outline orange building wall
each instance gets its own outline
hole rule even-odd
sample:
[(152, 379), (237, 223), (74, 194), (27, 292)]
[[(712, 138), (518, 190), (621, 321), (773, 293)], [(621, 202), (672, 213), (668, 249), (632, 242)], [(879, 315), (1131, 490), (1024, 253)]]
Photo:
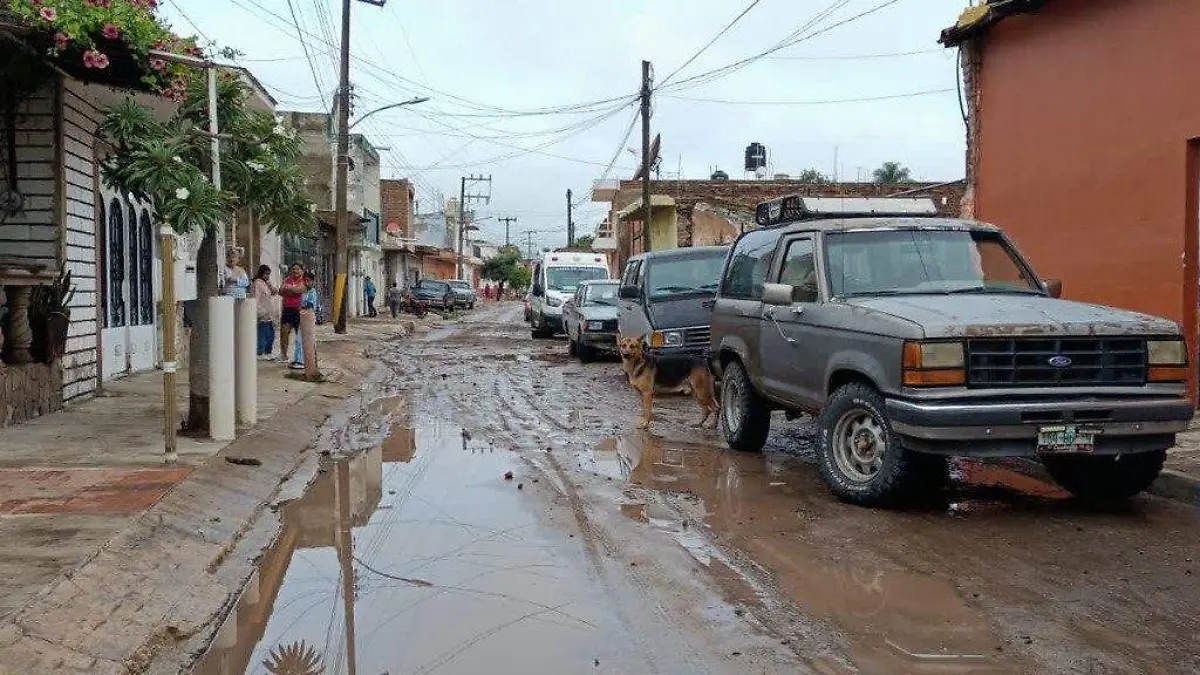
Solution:
[(1013, 17), (995, 26), (982, 44), (975, 217), (1004, 227), (1044, 277), (1063, 279), (1065, 298), (1113, 305), (1168, 317), (1183, 324), (1195, 356), (1197, 212), (1196, 147), (1191, 141), (1200, 137), (1200, 82), (1195, 73), (1200, 60), (1200, 2), (1171, 0), (1054, 0), (1036, 15)]

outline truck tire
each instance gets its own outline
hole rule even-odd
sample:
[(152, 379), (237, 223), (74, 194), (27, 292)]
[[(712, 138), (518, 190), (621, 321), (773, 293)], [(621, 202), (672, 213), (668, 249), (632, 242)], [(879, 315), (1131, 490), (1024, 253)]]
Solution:
[(770, 409), (764, 400), (754, 390), (746, 371), (740, 362), (732, 361), (725, 369), (721, 387), (719, 418), (720, 427), (727, 443), (732, 449), (742, 452), (761, 452), (765, 444), (770, 428)]
[(581, 342), (576, 344), (576, 352), (579, 358), (582, 363), (590, 363), (596, 360), (596, 352), (594, 348), (587, 344)]
[(894, 433), (887, 415), (883, 396), (873, 387), (863, 382), (852, 382), (837, 389), (829, 399), (819, 419), (820, 441), (818, 449), (818, 461), (822, 477), (836, 497), (844, 501), (863, 506), (875, 507), (891, 505), (931, 488), (940, 471), (942, 484), (946, 476), (945, 459), (908, 450)]
[(1117, 502), (1132, 498), (1149, 487), (1161, 472), (1166, 456), (1166, 450), (1109, 456), (1043, 455), (1042, 460), (1047, 470), (1057, 483), (1080, 499), (1092, 502)]

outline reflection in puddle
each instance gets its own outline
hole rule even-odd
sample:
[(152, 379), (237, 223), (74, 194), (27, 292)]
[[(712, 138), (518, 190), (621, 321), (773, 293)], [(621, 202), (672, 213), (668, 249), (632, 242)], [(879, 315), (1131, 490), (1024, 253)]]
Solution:
[(592, 672), (592, 662), (632, 662), (631, 672), (647, 672), (647, 664), (625, 653), (631, 647), (604, 595), (563, 551), (577, 551), (564, 533), (542, 528), (541, 511), (505, 472), (523, 473), (516, 458), (454, 428), (394, 428), (383, 443), (364, 455), (330, 464), (303, 497), (282, 509), (284, 528), (209, 649), (193, 671), (197, 675), (312, 675), (428, 673), (455, 675), (494, 672), (497, 663), (505, 664), (504, 672), (553, 675), (569, 672)]
[[(687, 511), (694, 508), (715, 538), (744, 552), (769, 572), (774, 582), (803, 612), (835, 623), (851, 643), (851, 657), (856, 668), (866, 674), (903, 673), (1019, 673), (1019, 669), (994, 657), (1001, 645), (983, 613), (967, 604), (952, 581), (879, 562), (847, 540), (832, 547), (812, 538), (812, 529), (822, 526), (820, 520), (805, 516), (816, 511), (854, 508), (830, 502), (811, 468), (797, 470), (787, 458), (735, 454), (705, 446), (663, 442), (652, 435), (609, 439), (583, 458), (599, 473), (626, 480), (633, 486), (667, 492)], [(709, 566), (713, 547), (694, 529), (680, 530), (678, 519), (663, 522), (648, 514), (645, 504), (623, 504), (620, 509), (628, 516), (663, 529), (674, 529), (677, 540), (698, 560)]]

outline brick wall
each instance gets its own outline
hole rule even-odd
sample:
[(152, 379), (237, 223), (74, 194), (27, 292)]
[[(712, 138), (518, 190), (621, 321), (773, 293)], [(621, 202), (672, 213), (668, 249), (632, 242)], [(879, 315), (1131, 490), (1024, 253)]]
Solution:
[[(927, 187), (928, 189), (913, 197), (932, 197), (943, 214), (956, 217), (960, 214), (960, 205), (964, 190), (963, 184), (942, 185), (927, 183), (916, 183), (900, 185), (884, 185), (873, 183), (846, 183), (812, 184), (795, 181), (739, 181), (685, 180), (681, 181), (651, 181), (651, 194), (671, 196), (682, 206), (690, 206), (700, 202), (752, 212), (759, 203), (787, 195), (798, 194), (815, 197), (886, 197), (899, 192)], [(622, 181), (613, 207), (618, 211), (641, 198), (641, 184), (637, 181)]]
[(406, 179), (386, 179), (380, 181), (382, 221), (384, 225), (394, 222), (401, 226), (397, 236), (408, 239), (412, 238), (412, 225), (411, 218), (414, 192), (410, 181)]

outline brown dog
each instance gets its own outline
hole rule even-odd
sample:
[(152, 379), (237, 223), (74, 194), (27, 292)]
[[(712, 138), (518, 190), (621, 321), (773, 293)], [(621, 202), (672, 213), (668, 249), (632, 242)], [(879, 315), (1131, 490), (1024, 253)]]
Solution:
[(651, 421), (654, 395), (658, 389), (666, 390), (677, 389), (688, 384), (704, 414), (698, 426), (703, 427), (710, 417), (716, 421), (719, 408), (714, 393), (714, 384), (711, 374), (702, 360), (659, 364), (648, 358), (642, 338), (618, 338), (618, 345), (624, 369), (631, 384), (642, 395), (642, 421), (639, 428), (647, 429)]

